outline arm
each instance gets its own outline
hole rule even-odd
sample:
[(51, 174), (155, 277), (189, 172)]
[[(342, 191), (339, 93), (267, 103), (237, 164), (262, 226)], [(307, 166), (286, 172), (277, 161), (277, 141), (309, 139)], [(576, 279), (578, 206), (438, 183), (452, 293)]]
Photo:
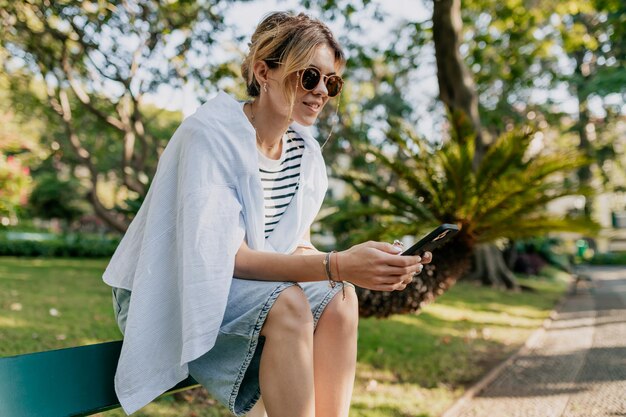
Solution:
[[(421, 271), (422, 265), (420, 256), (398, 256), (399, 249), (389, 243), (377, 242), (366, 242), (355, 246), (347, 250), (331, 255), (331, 269), (335, 279), (348, 280), (361, 287), (375, 290), (390, 291), (404, 288), (411, 281), (413, 273)], [(326, 254), (319, 252), (310, 253), (315, 249), (304, 249), (309, 251), (309, 255), (295, 254), (282, 254), (251, 250), (244, 241), (236, 255), (234, 275), (239, 278), (275, 281), (294, 281), (298, 282), (315, 281), (323, 281), (327, 279), (325, 269), (323, 264)]]
[[(327, 279), (325, 268), (323, 262), (326, 254), (317, 250), (310, 242), (310, 231), (308, 228), (300, 240), (302, 244), (297, 247), (286, 259), (283, 254), (276, 254), (251, 250), (244, 241), (242, 245), (235, 261), (235, 276), (242, 278), (294, 281), (322, 281)], [(316, 255), (314, 259), (301, 259), (302, 256), (309, 256)], [(285, 266), (294, 266), (295, 263), (296, 270), (289, 269), (286, 271)], [(309, 272), (304, 276), (301, 275), (303, 270)], [(293, 255), (300, 257), (294, 261)], [(283, 279), (277, 278), (284, 275)], [(264, 276), (259, 277), (259, 273)], [(279, 255), (278, 257), (271, 255)]]
[(327, 279), (323, 263), (326, 254), (319, 252), (312, 255), (285, 254), (259, 251), (250, 249), (244, 241), (235, 258), (235, 276), (239, 278), (264, 280), (273, 281), (294, 281), (298, 282), (313, 281), (322, 281)]

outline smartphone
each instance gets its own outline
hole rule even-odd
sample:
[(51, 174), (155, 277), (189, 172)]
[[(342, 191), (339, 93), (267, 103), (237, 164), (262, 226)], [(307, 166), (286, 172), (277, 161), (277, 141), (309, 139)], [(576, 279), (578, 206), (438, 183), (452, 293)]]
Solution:
[(404, 256), (420, 255), (427, 251), (431, 251), (447, 243), (459, 230), (458, 226), (451, 224), (442, 224), (416, 243), (402, 253), (400, 254)]

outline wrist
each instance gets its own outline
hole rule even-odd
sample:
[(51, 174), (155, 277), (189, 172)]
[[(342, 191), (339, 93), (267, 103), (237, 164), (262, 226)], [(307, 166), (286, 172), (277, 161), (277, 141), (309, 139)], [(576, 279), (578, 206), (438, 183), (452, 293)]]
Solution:
[[(323, 263), (325, 274), (331, 288), (335, 287), (335, 281), (336, 281), (333, 276), (333, 255), (336, 255), (337, 251), (331, 251), (327, 253), (326, 253), (324, 257)], [(336, 261), (336, 257), (335, 259), (335, 263)]]
[(342, 252), (334, 252), (333, 258), (334, 262), (332, 263), (333, 269), (333, 280), (336, 281), (340, 281), (344, 280), (342, 278), (340, 264), (342, 260), (340, 260), (340, 256), (341, 258), (343, 254)]
[(346, 296), (345, 288), (345, 284), (342, 279), (340, 269), (340, 253), (336, 251), (333, 251), (335, 256), (336, 280), (337, 281), (341, 283), (342, 297), (343, 300), (345, 300)]

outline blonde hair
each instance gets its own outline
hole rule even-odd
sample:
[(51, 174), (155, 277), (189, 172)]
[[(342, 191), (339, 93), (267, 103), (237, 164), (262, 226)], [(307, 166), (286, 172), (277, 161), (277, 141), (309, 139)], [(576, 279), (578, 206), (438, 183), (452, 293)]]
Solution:
[(257, 98), (260, 94), (260, 86), (253, 73), (253, 64), (258, 61), (263, 61), (272, 69), (284, 66), (284, 76), (281, 80), (287, 101), (293, 106), (295, 99), (295, 86), (289, 82), (288, 76), (307, 67), (312, 60), (317, 46), (327, 44), (335, 53), (335, 64), (341, 71), (347, 62), (339, 44), (328, 27), (319, 20), (311, 18), (303, 13), (296, 15), (286, 12), (275, 12), (266, 16), (257, 27), (251, 39), (249, 52), (241, 66), (242, 75), (246, 81), (248, 95)]

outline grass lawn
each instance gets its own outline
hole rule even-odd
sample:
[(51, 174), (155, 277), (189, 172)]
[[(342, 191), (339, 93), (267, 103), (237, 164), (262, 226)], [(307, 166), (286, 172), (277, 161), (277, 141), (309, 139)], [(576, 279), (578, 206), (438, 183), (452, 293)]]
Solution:
[[(394, 316), (385, 320), (365, 319), (360, 322), (357, 378), (351, 413), (352, 417), (436, 417), (449, 407), (465, 388), (518, 348), (543, 321), (567, 287), (567, 276), (550, 270), (548, 276), (523, 280), (534, 292), (508, 293), (467, 283), (459, 283), (418, 315)], [(110, 289), (100, 279), (108, 260), (0, 258), (0, 356), (5, 356), (120, 339), (121, 335), (114, 322)], [(177, 396), (161, 398), (134, 415), (139, 417), (162, 416), (218, 417), (231, 415), (203, 392), (201, 388)], [(100, 414), (109, 417), (125, 415), (120, 409)]]

